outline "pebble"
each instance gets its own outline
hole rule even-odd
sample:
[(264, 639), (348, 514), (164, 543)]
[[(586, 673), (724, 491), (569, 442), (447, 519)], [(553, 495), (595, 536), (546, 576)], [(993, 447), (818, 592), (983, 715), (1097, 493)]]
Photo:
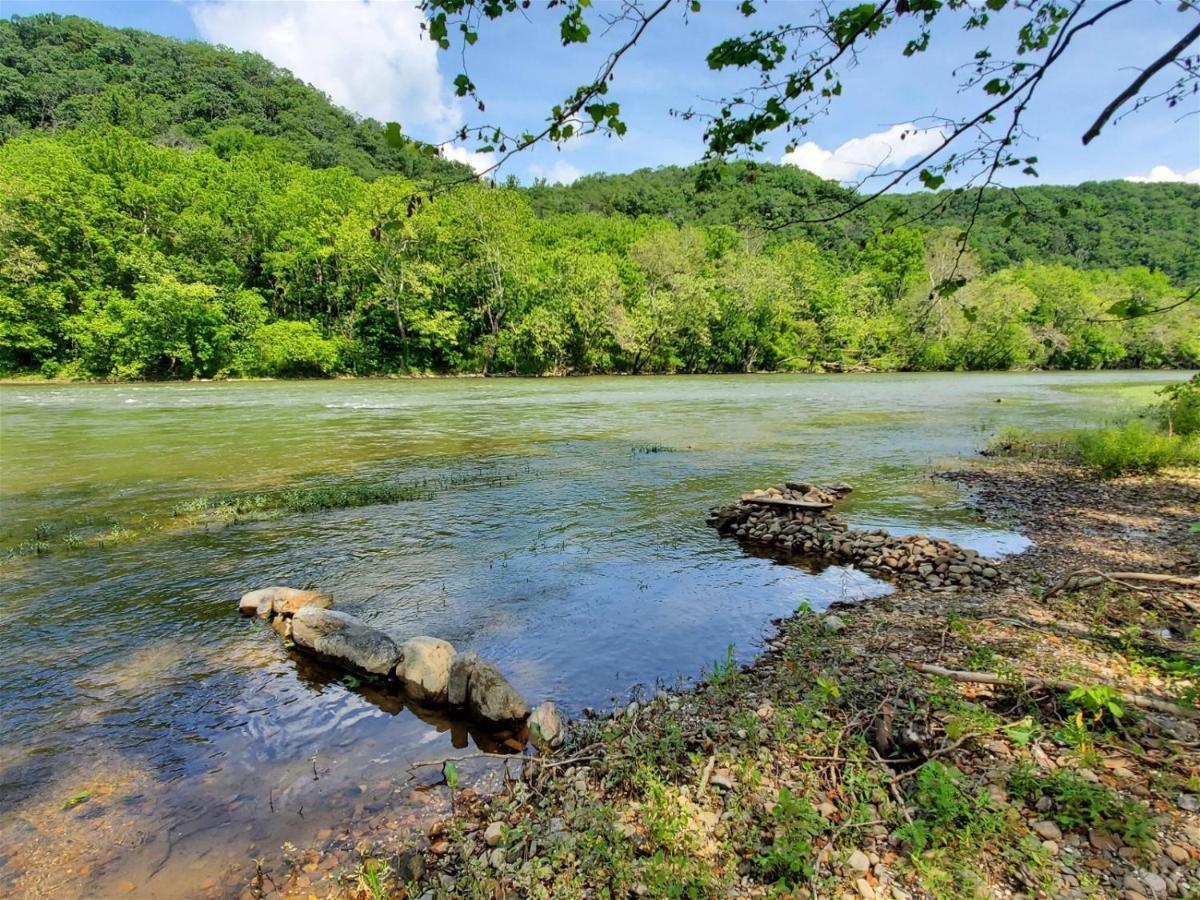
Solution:
[(847, 866), (851, 869), (858, 872), (865, 873), (869, 871), (870, 867), (870, 861), (867, 855), (859, 850), (854, 850), (850, 855), (847, 861)]
[(488, 847), (497, 847), (503, 839), (504, 835), (504, 828), (503, 823), (496, 821), (490, 823), (487, 827), (484, 833), (484, 840)]
[(1166, 855), (1177, 865), (1184, 865), (1189, 862), (1190, 856), (1184, 848), (1178, 845), (1172, 844), (1166, 847), (1164, 851)]
[(858, 878), (856, 881), (856, 887), (861, 897), (871, 900), (876, 897), (876, 892), (869, 882), (864, 878)]
[(1196, 795), (1186, 794), (1180, 794), (1176, 802), (1178, 807), (1183, 810), (1193, 812), (1200, 811), (1200, 799)]
[(1046, 820), (1032, 822), (1031, 827), (1043, 840), (1058, 842), (1062, 840), (1062, 833), (1060, 828), (1053, 822)]
[(1142, 878), (1143, 883), (1147, 886), (1154, 895), (1162, 896), (1166, 894), (1168, 889), (1166, 880), (1156, 873), (1147, 873)]
[(1060, 852), (1058, 843), (1053, 840), (1043, 840), (1041, 845), (1046, 852), (1051, 856), (1057, 856)]

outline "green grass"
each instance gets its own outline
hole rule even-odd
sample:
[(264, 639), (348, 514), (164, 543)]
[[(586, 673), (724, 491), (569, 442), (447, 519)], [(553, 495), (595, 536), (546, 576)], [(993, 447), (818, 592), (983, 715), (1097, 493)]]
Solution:
[(1120, 797), (1107, 786), (1086, 780), (1072, 769), (1060, 768), (1043, 775), (1027, 762), (1022, 762), (1012, 769), (1009, 780), (1009, 789), (1013, 796), (1034, 804), (1041, 796), (1049, 797), (1053, 804), (1046, 815), (1065, 830), (1096, 828), (1118, 834), (1130, 846), (1144, 846), (1153, 834), (1152, 816), (1145, 804)]
[(1200, 442), (1193, 438), (1159, 432), (1136, 420), (1125, 424), (1080, 432), (1073, 441), (1082, 463), (1108, 477), (1133, 473), (1151, 473), (1171, 467), (1200, 465)]

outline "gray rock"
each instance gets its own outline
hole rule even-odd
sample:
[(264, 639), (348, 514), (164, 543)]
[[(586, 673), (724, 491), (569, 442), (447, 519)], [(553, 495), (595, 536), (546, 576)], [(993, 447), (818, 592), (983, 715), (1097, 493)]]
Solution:
[(822, 624), (825, 630), (832, 633), (839, 633), (847, 627), (845, 621), (840, 617), (835, 614), (827, 614), (822, 619)]
[(530, 715), (529, 724), (536, 745), (541, 749), (556, 748), (562, 745), (564, 738), (562, 721), (554, 703), (547, 701), (535, 707)]
[(448, 682), (447, 700), (451, 706), (460, 707), (466, 705), (469, 676), (475, 665), (482, 661), (474, 651), (465, 653), (456, 653), (451, 661)]
[(400, 656), (395, 668), (395, 675), (410, 696), (426, 703), (443, 704), (447, 702), (451, 663), (455, 653), (453, 646), (448, 642), (434, 637), (420, 636), (404, 642), (398, 647)]
[(386, 634), (347, 614), (314, 606), (300, 608), (293, 618), (293, 640), (297, 646), (329, 660), (357, 670), (373, 674), (389, 674), (394, 668), (400, 654), (395, 642)]

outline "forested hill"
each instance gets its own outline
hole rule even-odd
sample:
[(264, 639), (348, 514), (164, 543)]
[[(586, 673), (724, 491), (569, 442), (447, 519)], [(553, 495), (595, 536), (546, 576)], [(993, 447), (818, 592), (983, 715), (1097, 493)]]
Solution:
[[(1141, 266), (1162, 270), (1177, 281), (1192, 281), (1200, 277), (1200, 186), (1183, 184), (1141, 184), (1113, 180), (1070, 186), (1037, 186), (987, 191), (970, 236), (971, 247), (987, 272), (1030, 260), (1086, 268)], [(845, 207), (856, 197), (851, 191), (788, 165), (734, 163), (719, 168), (703, 165), (639, 170), (628, 174), (584, 176), (569, 186), (537, 184), (528, 193), (538, 214), (590, 212), (666, 218), (679, 224), (741, 224), (780, 226), (793, 221), (820, 218)], [(970, 218), (976, 194), (945, 191), (888, 196), (855, 215), (830, 223), (784, 227), (777, 234), (783, 238), (804, 237), (841, 256), (870, 237), (878, 228), (903, 222), (930, 229), (961, 228)]]
[(118, 30), (81, 17), (45, 14), (0, 21), (0, 140), (28, 130), (114, 125), (152, 141), (186, 147), (202, 141), (224, 156), (272, 139), (278, 154), (314, 168), (341, 166), (368, 180), (387, 174), (400, 174), (419, 180), (470, 175), (465, 166), (431, 155), (430, 148), (372, 119), (361, 119), (334, 105), (324, 94), (257, 54), (234, 51), (199, 42), (187, 42), (130, 29)]

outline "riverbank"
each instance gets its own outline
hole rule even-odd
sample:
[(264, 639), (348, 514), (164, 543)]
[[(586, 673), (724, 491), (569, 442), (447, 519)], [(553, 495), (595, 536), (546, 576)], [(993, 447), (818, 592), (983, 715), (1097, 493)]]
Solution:
[[(981, 516), (1014, 524), (1035, 542), (1029, 550), (1002, 563), (1005, 582), (944, 593), (910, 585), (880, 599), (787, 617), (754, 664), (718, 663), (695, 690), (644, 698), (601, 718), (576, 722), (567, 747), (490, 793), (464, 777), (455, 792), (455, 812), (430, 825), (414, 853), (411, 837), (361, 833), (338, 866), (327, 866), (319, 853), (265, 884), (266, 893), (360, 896), (760, 896), (782, 891), (795, 896), (1050, 896), (1191, 897), (1200, 889), (1199, 591), (1130, 581), (1055, 590), (1067, 575), (1081, 569), (1195, 576), (1200, 569), (1200, 542), (1192, 527), (1200, 507), (1200, 474), (1179, 472), (1101, 482), (1057, 463), (1006, 461), (946, 474), (969, 489)], [(1178, 707), (1175, 714), (1138, 707), (1148, 697)]]
[[(366, 375), (335, 374), (325, 377), (300, 376), (296, 377), (266, 377), (244, 376), (185, 379), (118, 379), (46, 377), (37, 373), (15, 374), (0, 377), (0, 387), (51, 385), (66, 386), (95, 385), (120, 386), (146, 386), (212, 384), (227, 384), (320, 381), (369, 382), (496, 379), (516, 379), (521, 380), (625, 377), (634, 378), (679, 377), (725, 377), (843, 375), (890, 375), (971, 374), (1072, 373), (1092, 370), (1044, 368), (1033, 367), (1014, 369), (982, 369), (966, 372), (956, 369), (939, 369), (919, 370), (848, 366), (799, 369), (756, 370), (752, 372), (733, 371), (659, 372), (595, 371), (587, 372), (566, 371), (531, 374), (508, 372), (427, 372), (370, 374)], [(1167, 367), (1138, 367), (1134, 368), (1108, 368), (1096, 371), (1140, 373), (1155, 372), (1187, 376), (1192, 370)]]

